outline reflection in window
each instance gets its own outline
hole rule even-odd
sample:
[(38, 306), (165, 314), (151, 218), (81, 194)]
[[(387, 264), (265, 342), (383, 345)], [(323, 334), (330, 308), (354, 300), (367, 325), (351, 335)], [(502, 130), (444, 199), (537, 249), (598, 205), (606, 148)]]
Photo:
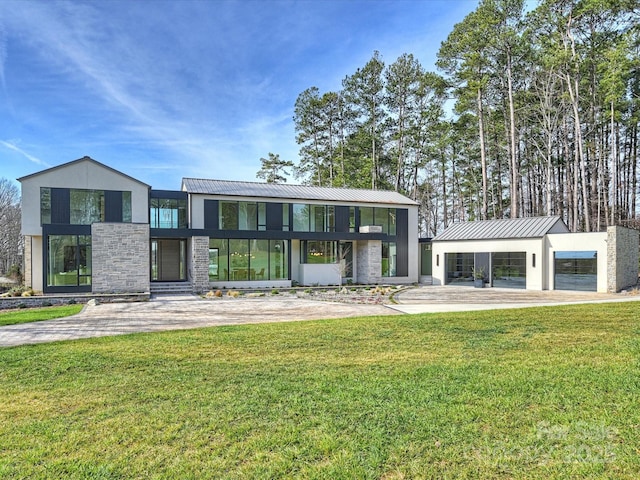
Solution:
[(337, 263), (338, 259), (338, 241), (323, 241), (309, 240), (301, 242), (301, 263), (308, 264), (326, 264)]
[(51, 287), (68, 286), (91, 286), (91, 235), (48, 235), (47, 256), (48, 256), (47, 273), (47, 286)]
[(396, 276), (396, 265), (397, 261), (396, 242), (382, 242), (382, 263), (381, 268), (382, 270), (381, 275), (384, 277), (391, 277)]
[(445, 253), (446, 277), (446, 284), (459, 283), (466, 283), (473, 284), (474, 253)]
[(526, 252), (495, 252), (491, 254), (492, 274), (493, 286), (507, 288), (526, 288)]
[(375, 225), (374, 220), (374, 207), (360, 207), (360, 221), (359, 226), (368, 226)]
[(554, 254), (555, 282), (554, 289), (561, 290), (597, 291), (597, 251), (556, 251)]
[(247, 239), (210, 239), (209, 246), (209, 278), (210, 282), (221, 281), (238, 281), (287, 280), (289, 276), (288, 260), (289, 256), (288, 248), (289, 242), (285, 240)]
[(41, 218), (41, 225), (51, 224), (51, 188), (41, 188), (40, 200)]
[(151, 228), (181, 229), (187, 227), (186, 199), (151, 198), (150, 211)]
[(131, 191), (122, 191), (122, 222), (128, 223), (132, 222), (132, 218), (131, 195)]
[(104, 191), (94, 190), (82, 190), (72, 189), (70, 192), (70, 224), (75, 225), (89, 225), (95, 222), (103, 222), (105, 217), (104, 208)]
[(310, 227), (309, 226), (310, 222), (309, 213), (309, 205), (303, 204), (293, 204), (293, 230), (299, 232), (308, 232)]

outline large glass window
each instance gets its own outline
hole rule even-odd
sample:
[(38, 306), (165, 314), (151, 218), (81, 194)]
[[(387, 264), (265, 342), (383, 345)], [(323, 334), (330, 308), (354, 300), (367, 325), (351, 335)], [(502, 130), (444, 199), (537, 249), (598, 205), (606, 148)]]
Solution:
[(323, 241), (309, 240), (301, 242), (302, 246), (301, 251), (301, 263), (310, 264), (324, 264), (337, 263), (338, 259), (338, 241)]
[(323, 205), (310, 205), (311, 213), (310, 217), (311, 223), (311, 231), (316, 232), (325, 232), (326, 212), (326, 207)]
[(446, 284), (454, 284), (467, 283), (472, 286), (473, 282), (474, 256), (473, 253), (445, 253), (446, 275)]
[(242, 239), (210, 239), (209, 248), (209, 277), (210, 281), (284, 280), (289, 279), (288, 254), (288, 241), (284, 240)]
[(526, 252), (495, 252), (491, 254), (492, 274), (493, 287), (514, 288), (526, 289)]
[(72, 287), (81, 286), (91, 286), (91, 235), (49, 235), (48, 240), (47, 287), (61, 287), (68, 286)]
[(374, 207), (359, 207), (360, 215), (360, 219), (359, 226), (368, 226), (375, 225), (374, 220)]
[(384, 277), (392, 277), (396, 276), (397, 252), (397, 247), (395, 242), (382, 242), (382, 261), (381, 268), (382, 270), (381, 275)]
[(80, 190), (72, 189), (70, 192), (70, 224), (75, 225), (89, 225), (95, 222), (103, 222), (105, 217), (104, 204), (104, 191), (94, 190)]
[(219, 205), (220, 210), (219, 219), (219, 228), (222, 230), (238, 230), (238, 202), (220, 201)]
[(397, 228), (396, 221), (397, 223), (396, 214), (396, 209), (392, 208), (388, 208), (390, 209), (385, 209), (388, 213), (387, 212), (388, 222), (388, 234), (394, 236), (397, 234)]
[(228, 280), (229, 274), (229, 263), (228, 240), (224, 239), (211, 239), (209, 246), (209, 281), (219, 281)]
[(219, 204), (219, 228), (222, 230), (238, 230), (251, 231), (266, 230), (266, 203), (262, 202), (249, 202), (221, 201)]
[(308, 232), (310, 227), (309, 226), (310, 224), (309, 205), (303, 204), (293, 204), (293, 230), (300, 232)]
[(597, 251), (558, 251), (554, 253), (555, 282), (554, 289), (561, 290), (597, 291)]
[(150, 211), (151, 228), (180, 229), (187, 228), (186, 199), (174, 199), (152, 198)]
[(258, 226), (257, 210), (257, 204), (254, 202), (239, 202), (238, 206), (239, 208), (239, 219), (238, 224), (239, 230), (245, 230), (256, 231)]
[(229, 239), (230, 279), (235, 281), (240, 280), (248, 280), (249, 276), (249, 240), (245, 239)]
[(288, 260), (289, 256), (288, 251), (288, 241), (284, 240), (269, 240), (269, 259), (270, 257), (269, 266), (269, 279), (274, 280), (285, 280), (289, 278), (289, 271)]

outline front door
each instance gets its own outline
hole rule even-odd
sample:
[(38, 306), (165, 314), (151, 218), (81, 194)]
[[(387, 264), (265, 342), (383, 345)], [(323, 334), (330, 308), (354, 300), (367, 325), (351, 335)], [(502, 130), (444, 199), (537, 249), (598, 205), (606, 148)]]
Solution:
[(186, 239), (153, 239), (151, 247), (151, 281), (182, 281), (186, 280)]

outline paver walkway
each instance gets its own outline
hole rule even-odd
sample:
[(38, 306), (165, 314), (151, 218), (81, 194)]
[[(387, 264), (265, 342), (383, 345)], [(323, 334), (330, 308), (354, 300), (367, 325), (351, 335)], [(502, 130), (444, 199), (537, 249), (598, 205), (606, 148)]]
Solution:
[(308, 300), (291, 297), (227, 298), (211, 300), (189, 295), (185, 296), (167, 295), (154, 297), (148, 302), (122, 303), (106, 303), (86, 307), (79, 314), (65, 318), (0, 327), (0, 347), (11, 346), (142, 332), (153, 332), (214, 326), (280, 322), (378, 315), (392, 315), (400, 313), (381, 305), (367, 305)]
[(602, 294), (579, 292), (541, 292), (494, 288), (476, 289), (470, 287), (438, 286), (426, 286), (406, 290), (395, 295), (397, 305), (354, 304), (312, 300), (286, 296), (268, 296), (256, 298), (240, 298), (204, 299), (193, 296), (156, 296), (150, 302), (128, 303), (108, 303), (85, 307), (82, 312), (74, 316), (60, 319), (0, 327), (0, 347), (142, 332), (151, 332), (214, 326), (336, 318), (407, 313), (433, 313), (438, 312), (511, 308), (594, 302), (640, 301), (640, 295)]

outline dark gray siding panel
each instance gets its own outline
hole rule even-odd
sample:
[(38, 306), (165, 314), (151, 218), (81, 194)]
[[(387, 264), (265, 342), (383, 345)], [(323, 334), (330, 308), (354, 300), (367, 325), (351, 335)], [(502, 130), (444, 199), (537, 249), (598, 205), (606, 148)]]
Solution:
[(396, 232), (397, 236), (396, 240), (397, 242), (397, 264), (396, 275), (400, 277), (408, 276), (409, 253), (408, 251), (409, 247), (408, 236), (408, 209), (397, 209), (397, 228)]
[(218, 205), (218, 200), (204, 200), (204, 225), (205, 229), (219, 230)]
[(105, 191), (105, 222), (122, 222), (122, 191)]
[(335, 232), (349, 232), (349, 206), (335, 206)]
[(51, 224), (70, 224), (70, 190), (65, 188), (51, 188)]
[(266, 229), (269, 231), (282, 231), (282, 221), (283, 217), (282, 210), (283, 210), (282, 203), (266, 203)]

